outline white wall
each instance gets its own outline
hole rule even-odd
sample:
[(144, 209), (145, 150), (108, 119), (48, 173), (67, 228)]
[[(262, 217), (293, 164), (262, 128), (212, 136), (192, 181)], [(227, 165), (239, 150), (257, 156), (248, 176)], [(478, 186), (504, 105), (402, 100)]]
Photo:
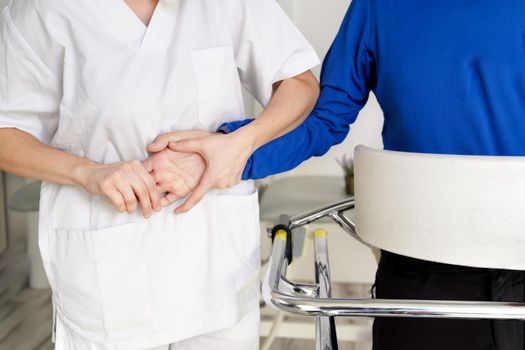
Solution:
[(6, 4), (7, 4), (8, 0), (0, 0), (0, 10), (2, 10)]
[[(351, 0), (279, 0), (281, 5), (294, 21), (298, 27), (315, 48), (322, 59), (324, 57), (337, 32)], [(381, 132), (383, 120), (382, 111), (372, 95), (370, 101), (360, 114), (356, 123), (352, 126), (350, 135), (343, 144), (336, 146), (324, 157), (311, 159), (292, 172), (293, 175), (338, 175), (342, 173), (334, 158), (340, 158), (344, 153), (353, 154), (353, 147), (358, 144), (364, 144), (378, 148), (382, 148)], [(314, 71), (319, 74), (320, 66)]]

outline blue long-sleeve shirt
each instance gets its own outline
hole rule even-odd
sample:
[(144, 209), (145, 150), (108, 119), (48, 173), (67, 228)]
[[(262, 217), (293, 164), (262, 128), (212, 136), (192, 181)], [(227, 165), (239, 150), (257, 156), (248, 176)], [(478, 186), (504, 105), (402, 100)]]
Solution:
[[(258, 149), (249, 160), (243, 175), (243, 179), (255, 179), (292, 169), (308, 158), (325, 154), (331, 146), (343, 141), (361, 109), (367, 101), (370, 91), (374, 92), (383, 111), (385, 119), (382, 135), (385, 149), (412, 152), (477, 155), (525, 155), (525, 0), (448, 0), (432, 1), (410, 0), (353, 0), (334, 42), (324, 62), (321, 77), (321, 95), (315, 109), (302, 125), (288, 134)], [(247, 120), (224, 124), (221, 129), (230, 132), (249, 122)]]

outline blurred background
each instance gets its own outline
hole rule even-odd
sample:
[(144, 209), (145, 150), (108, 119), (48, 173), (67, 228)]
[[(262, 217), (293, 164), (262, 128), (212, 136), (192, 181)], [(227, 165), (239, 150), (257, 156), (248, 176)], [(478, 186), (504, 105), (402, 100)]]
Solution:
[[(0, 172), (0, 350), (44, 350), (53, 348), (50, 340), (51, 320), (50, 293), (40, 265), (36, 242), (36, 224), (38, 217), (38, 185), (28, 180)], [(372, 94), (368, 104), (360, 114), (347, 139), (323, 157), (309, 160), (293, 171), (261, 181), (261, 225), (263, 229), (273, 224), (279, 214), (296, 214), (347, 196), (345, 192), (345, 173), (336, 159), (342, 159), (345, 154), (351, 159), (354, 146), (360, 143), (381, 149), (382, 112)], [(317, 225), (325, 228), (330, 234), (329, 244), (335, 296), (348, 297), (368, 297), (375, 270), (375, 259), (370, 251), (353, 241), (335, 225), (329, 222), (322, 222)], [(321, 58), (325, 56), (349, 5), (350, 0), (279, 0), (280, 4), (315, 48)], [(284, 349), (314, 349), (314, 324), (312, 319), (284, 316), (269, 309), (261, 302), (263, 318), (261, 326), (261, 348), (277, 350)], [(337, 320), (341, 349), (370, 349), (371, 320)], [(295, 281), (310, 281), (313, 277), (312, 239), (310, 234), (317, 226), (311, 225), (305, 233), (304, 243), (299, 251), (300, 255), (288, 274)], [(249, 96), (245, 96), (248, 116), (256, 115), (261, 107)], [(268, 257), (270, 248), (269, 240), (263, 236), (263, 257)], [(4, 6), (7, 0), (0, 0), (0, 8)], [(320, 66), (314, 72), (319, 76)]]

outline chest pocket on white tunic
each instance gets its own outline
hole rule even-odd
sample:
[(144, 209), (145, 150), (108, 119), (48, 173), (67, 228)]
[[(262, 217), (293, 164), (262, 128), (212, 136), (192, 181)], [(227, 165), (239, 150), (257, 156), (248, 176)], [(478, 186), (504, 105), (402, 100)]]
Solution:
[(219, 47), (192, 51), (191, 56), (192, 62), (196, 77), (198, 92), (198, 120), (202, 127), (213, 132), (221, 123), (244, 118), (244, 107), (241, 86), (232, 46)]

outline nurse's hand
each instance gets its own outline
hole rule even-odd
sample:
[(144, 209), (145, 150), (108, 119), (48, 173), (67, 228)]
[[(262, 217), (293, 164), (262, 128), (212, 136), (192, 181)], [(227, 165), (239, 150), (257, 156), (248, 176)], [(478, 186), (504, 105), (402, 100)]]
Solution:
[(159, 136), (156, 141), (147, 148), (151, 152), (159, 151), (163, 147), (169, 147), (172, 151), (200, 154), (204, 159), (207, 165), (205, 170), (197, 186), (192, 192), (188, 199), (179, 207), (175, 211), (175, 213), (183, 213), (188, 211), (196, 205), (204, 196), (208, 191), (214, 188), (221, 189), (230, 188), (238, 184), (241, 180), (242, 174), (247, 161), (253, 152), (253, 140), (239, 133), (224, 134), (220, 133), (211, 133), (204, 131), (186, 131), (184, 132), (172, 132)]
[(202, 176), (206, 167), (206, 163), (200, 154), (196, 153), (185, 153), (172, 151), (168, 148), (159, 152), (155, 153), (143, 163), (145, 167), (154, 178), (161, 193), (165, 194), (161, 199), (162, 208), (168, 206), (177, 200), (186, 197), (194, 190)]
[(154, 180), (140, 161), (136, 161), (122, 162), (104, 165), (99, 164), (91, 165), (83, 171), (83, 179), (81, 183), (85, 190), (91, 194), (105, 196), (109, 198), (118, 211), (132, 213), (136, 211), (140, 205), (144, 217), (148, 218), (152, 215), (152, 210), (161, 211), (161, 201), (160, 194), (157, 188)]

